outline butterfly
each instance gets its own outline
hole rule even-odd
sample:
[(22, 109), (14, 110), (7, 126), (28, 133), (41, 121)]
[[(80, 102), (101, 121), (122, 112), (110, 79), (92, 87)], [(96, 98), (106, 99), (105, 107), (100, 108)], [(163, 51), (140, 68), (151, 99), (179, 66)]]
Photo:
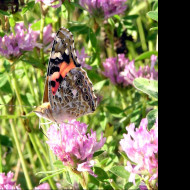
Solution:
[(49, 60), (45, 85), (43, 101), (43, 104), (37, 107), (34, 111), (39, 117), (42, 117), (59, 124), (65, 122), (65, 120), (75, 119), (84, 115), (94, 112), (96, 108), (97, 104), (97, 98), (94, 93), (92, 83), (88, 77), (86, 71), (82, 68), (76, 55), (74, 44), (74, 39), (72, 33), (67, 29), (62, 27), (58, 31), (54, 39), (52, 48)]

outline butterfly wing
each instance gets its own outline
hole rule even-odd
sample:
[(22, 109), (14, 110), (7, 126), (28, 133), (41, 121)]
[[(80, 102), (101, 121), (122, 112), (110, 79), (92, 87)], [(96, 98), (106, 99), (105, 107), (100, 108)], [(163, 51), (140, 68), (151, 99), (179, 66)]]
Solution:
[(76, 67), (80, 67), (81, 66), (78, 62), (78, 60), (75, 52), (73, 36), (71, 32), (67, 29), (63, 28), (60, 28), (55, 37), (54, 40), (50, 57), (49, 61), (47, 74), (48, 80), (48, 89), (49, 99), (51, 106), (53, 106), (52, 97), (50, 96), (55, 95), (55, 94), (61, 83), (63, 79), (70, 70)]
[(80, 67), (76, 67), (69, 71), (61, 83), (55, 95), (52, 95), (53, 103), (54, 104), (52, 108), (56, 122), (59, 123), (63, 122), (66, 119), (75, 119), (86, 114), (88, 114), (94, 112), (96, 107), (97, 99), (94, 93), (92, 88), (92, 84), (89, 79), (86, 72)]
[(57, 122), (61, 122), (65, 119), (73, 119), (92, 112), (95, 111), (96, 105), (96, 97), (94, 93), (92, 88), (92, 84), (88, 77), (86, 72), (82, 69), (75, 52), (74, 41), (72, 33), (68, 29), (62, 28), (57, 32), (54, 41), (50, 57), (47, 75), (48, 79), (48, 96), (51, 107), (54, 114), (54, 117)]

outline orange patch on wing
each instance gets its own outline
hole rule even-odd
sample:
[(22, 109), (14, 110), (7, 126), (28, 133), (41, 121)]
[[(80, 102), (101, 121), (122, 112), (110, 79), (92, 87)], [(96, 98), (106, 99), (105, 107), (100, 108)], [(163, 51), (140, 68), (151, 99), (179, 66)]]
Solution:
[(60, 65), (60, 73), (63, 78), (65, 77), (68, 72), (72, 69), (76, 67), (72, 59), (70, 59), (70, 63), (68, 65), (66, 62), (62, 62)]
[(62, 78), (64, 78), (68, 72), (72, 69), (76, 67), (72, 59), (70, 59), (70, 63), (68, 65), (65, 61), (59, 64), (60, 70), (59, 72), (54, 72), (51, 76), (51, 81), (54, 81), (55, 82), (55, 86), (53, 88), (53, 86), (51, 87), (53, 95), (55, 95), (56, 92), (59, 87), (60, 83), (56, 81), (57, 78), (58, 80), (61, 74)]

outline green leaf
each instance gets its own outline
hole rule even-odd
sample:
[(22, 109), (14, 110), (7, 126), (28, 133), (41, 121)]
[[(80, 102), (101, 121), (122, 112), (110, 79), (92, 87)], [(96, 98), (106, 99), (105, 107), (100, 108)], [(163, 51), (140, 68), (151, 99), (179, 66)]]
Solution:
[(129, 161), (131, 164), (136, 165), (138, 165), (136, 163), (129, 159), (129, 158), (125, 152), (119, 152), (123, 157), (124, 159)]
[(122, 109), (119, 108), (115, 106), (106, 106), (106, 107), (110, 114), (111, 112), (112, 116), (117, 117), (115, 118), (120, 118), (125, 116), (125, 114)]
[(123, 21), (124, 25), (128, 26), (132, 26), (134, 24), (132, 22), (124, 21), (124, 23)]
[(140, 118), (141, 118), (142, 110), (141, 108), (138, 108), (136, 109), (131, 113), (130, 120), (131, 123), (137, 123)]
[(45, 70), (46, 69), (44, 65), (40, 63), (40, 60), (35, 58), (31, 56), (28, 56), (24, 55), (20, 60), (31, 65), (36, 68), (40, 68), (41, 70)]
[(70, 185), (72, 185), (72, 183), (69, 172), (67, 171), (64, 173), (66, 178), (65, 178)]
[(35, 4), (35, 1), (30, 1), (30, 2), (26, 4), (26, 5), (22, 10), (22, 14), (25, 14), (28, 10), (32, 10)]
[(101, 112), (99, 118), (99, 122), (102, 129), (103, 130), (105, 130), (106, 125), (107, 121), (107, 118), (105, 112)]
[(159, 110), (155, 109), (151, 111), (147, 114), (146, 118), (147, 116), (148, 122), (148, 130), (150, 130), (154, 125), (156, 121), (156, 119), (158, 116), (158, 111)]
[(150, 18), (158, 22), (158, 11), (149, 11), (147, 14)]
[(151, 106), (158, 106), (158, 100), (151, 100), (153, 101), (148, 101), (147, 104)]
[(97, 91), (99, 91), (103, 88), (102, 87), (109, 84), (109, 80), (105, 79), (107, 80), (103, 80), (95, 84), (94, 83), (93, 89)]
[(3, 64), (4, 67), (7, 72), (10, 72), (11, 66), (10, 62), (6, 60), (5, 60)]
[(106, 106), (106, 107), (110, 113), (117, 114), (119, 114), (123, 112), (124, 111), (120, 108), (115, 106)]
[(114, 130), (114, 126), (109, 123), (107, 123), (105, 130), (104, 136), (106, 137), (114, 135), (113, 134)]
[(47, 26), (49, 24), (53, 23), (53, 19), (48, 17), (46, 17), (45, 20), (45, 26)]
[(115, 23), (113, 19), (111, 17), (109, 18), (108, 19), (108, 23), (114, 28), (115, 27)]
[(89, 183), (95, 184), (95, 185), (99, 186), (99, 182), (94, 176), (90, 175), (89, 176)]
[(148, 59), (152, 56), (150, 55), (154, 55), (158, 56), (158, 52), (156, 51), (149, 51), (145, 52), (138, 56), (135, 60), (135, 61), (144, 60), (142, 59), (147, 59), (148, 57)]
[(93, 154), (93, 157), (95, 157), (100, 155), (105, 151), (101, 150), (96, 152)]
[(89, 28), (85, 25), (74, 25), (76, 26), (72, 26), (68, 29), (72, 32), (82, 33), (86, 33), (87, 32)]
[(158, 11), (158, 1), (155, 1), (154, 5), (153, 6), (153, 11)]
[(93, 31), (93, 30), (89, 28), (89, 34), (88, 32), (89, 38), (93, 47), (96, 48), (97, 40), (96, 41), (96, 36)]
[(113, 17), (118, 20), (120, 21), (121, 19), (122, 18), (118, 15), (114, 15)]
[(64, 166), (62, 161), (58, 160), (54, 162), (53, 165), (58, 168), (65, 168), (65, 166)]
[(27, 92), (26, 95), (27, 99), (31, 106), (34, 106), (35, 105), (35, 101), (33, 96), (31, 96), (33, 95)]
[(22, 102), (23, 102), (24, 106), (27, 106), (25, 105), (29, 106), (33, 107), (30, 105), (30, 101), (29, 103), (28, 99), (25, 94), (20, 94)]
[(151, 30), (149, 31), (153, 31), (158, 30), (158, 27), (154, 27), (149, 29)]
[(41, 20), (38, 21), (31, 25), (32, 30), (36, 31), (40, 30), (41, 24)]
[(133, 14), (135, 15), (128, 15), (123, 18), (123, 19), (127, 20), (131, 20), (136, 19), (140, 16), (137, 14)]
[(0, 141), (2, 146), (11, 147), (13, 147), (13, 144), (11, 138), (5, 135), (1, 135), (0, 133), (0, 137), (1, 141)]
[(5, 33), (4, 32), (0, 32), (0, 37), (4, 37)]
[(4, 72), (3, 74), (0, 74), (0, 82), (1, 80), (0, 84), (0, 88), (4, 86), (8, 80), (7, 76)]
[(0, 74), (0, 79), (1, 83), (0, 81), (0, 87), (1, 91), (5, 92), (6, 93), (12, 93), (11, 87), (9, 83), (7, 75), (4, 73), (5, 74)]
[(85, 10), (82, 6), (77, 3), (71, 2), (69, 3), (75, 6), (73, 7), (76, 7), (80, 9)]
[(133, 83), (135, 87), (136, 88), (141, 91), (149, 95), (150, 96), (154, 97), (154, 98), (158, 99), (158, 81), (154, 80), (150, 80), (145, 78), (136, 78), (133, 82)]
[(13, 14), (13, 19), (14, 17), (15, 22), (23, 21), (23, 17), (21, 13), (19, 12), (17, 12)]
[(0, 115), (0, 119), (16, 119), (20, 117), (21, 116), (15, 115), (9, 115), (5, 114), (7, 115)]
[(137, 174), (135, 177), (136, 178), (138, 179), (135, 179), (135, 184), (134, 186), (132, 182), (130, 182), (126, 183), (124, 187), (124, 189), (131, 190), (139, 190), (139, 186), (141, 181), (139, 177), (137, 178), (136, 176), (139, 176)]
[(58, 172), (63, 171), (64, 172), (66, 170), (60, 169), (59, 170), (45, 171), (41, 171), (36, 173), (35, 175), (42, 174), (49, 174)]
[(95, 178), (99, 181), (103, 181), (110, 178), (108, 176), (107, 174), (102, 168), (98, 167), (94, 167), (94, 173), (99, 177)]
[(4, 15), (5, 16), (10, 16), (11, 14), (7, 12), (0, 9), (0, 14)]
[(128, 179), (130, 175), (130, 173), (129, 172), (125, 170), (124, 166), (116, 166), (112, 167), (109, 171), (116, 175), (116, 176), (120, 176), (119, 177), (129, 180)]
[(39, 183), (41, 183), (49, 179), (55, 177), (53, 176), (59, 175), (59, 174), (64, 172), (64, 169), (60, 171), (48, 176), (41, 179)]
[[(12, 95), (10, 94), (8, 95), (4, 95), (3, 97), (6, 104), (8, 104), (11, 99), (12, 99)], [(5, 103), (1, 100), (3, 99), (0, 99), (0, 104), (1, 104)], [(6, 106), (8, 105), (0, 105), (0, 108)]]
[(16, 23), (13, 17), (11, 15), (9, 18), (9, 22), (11, 27), (14, 28), (14, 27)]

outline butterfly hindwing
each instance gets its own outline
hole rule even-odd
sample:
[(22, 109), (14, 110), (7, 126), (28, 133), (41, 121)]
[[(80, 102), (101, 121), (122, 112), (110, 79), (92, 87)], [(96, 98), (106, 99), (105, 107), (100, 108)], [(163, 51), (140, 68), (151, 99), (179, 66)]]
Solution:
[(81, 67), (77, 67), (69, 71), (61, 83), (55, 95), (52, 94), (51, 97), (53, 104), (52, 108), (56, 113), (57, 111), (57, 116), (60, 115), (60, 119), (63, 118), (72, 119), (77, 118), (83, 115), (94, 112), (95, 111), (96, 103), (96, 97), (93, 92), (92, 85), (92, 84), (87, 76), (86, 71), (84, 71)]

